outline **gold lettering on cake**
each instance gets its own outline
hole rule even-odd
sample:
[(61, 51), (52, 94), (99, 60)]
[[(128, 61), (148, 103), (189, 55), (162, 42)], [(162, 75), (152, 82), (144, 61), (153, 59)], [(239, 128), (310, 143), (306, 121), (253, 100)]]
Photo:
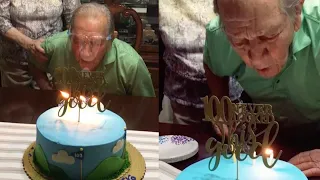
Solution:
[[(67, 112), (68, 107), (71, 108), (79, 107), (79, 109), (83, 109), (87, 107), (87, 106), (92, 107), (97, 106), (97, 108), (100, 112), (104, 112), (110, 105), (110, 100), (104, 108), (101, 105), (101, 101), (105, 95), (106, 82), (104, 78), (104, 72), (95, 71), (91, 72), (87, 71), (78, 71), (74, 68), (64, 67), (59, 67), (55, 69), (53, 75), (55, 84), (57, 88), (61, 90), (61, 92), (70, 94), (68, 98), (64, 97), (62, 93), (57, 99), (57, 104), (63, 102), (63, 104), (60, 108), (58, 112), (58, 116), (61, 117)], [(90, 98), (84, 98), (88, 96)]]
[[(202, 99), (204, 103), (205, 120), (210, 121), (213, 125), (218, 126), (222, 133), (221, 141), (216, 141), (215, 138), (209, 138), (206, 144), (206, 150), (212, 156), (209, 162), (209, 170), (214, 171), (219, 165), (221, 155), (227, 159), (231, 159), (234, 153), (238, 161), (244, 161), (248, 155), (252, 159), (259, 158), (253, 154), (258, 148), (265, 149), (270, 147), (274, 141), (279, 131), (279, 124), (275, 120), (272, 111), (272, 106), (267, 104), (249, 104), (237, 103), (239, 104), (232, 103), (230, 99), (226, 96), (221, 99), (221, 101), (215, 96), (210, 97), (210, 100), (207, 96)], [(261, 153), (264, 165), (269, 168), (271, 168), (276, 164), (282, 153), (282, 151), (280, 151), (277, 156), (271, 164), (269, 164), (266, 153)], [(257, 124), (264, 124), (268, 126), (264, 130), (257, 134), (255, 132)], [(245, 147), (249, 147), (249, 152), (246, 152), (243, 158), (239, 155), (244, 151)], [(227, 126), (228, 132), (227, 136), (225, 135), (223, 126)], [(257, 141), (257, 137), (263, 135), (262, 143)], [(271, 134), (271, 129), (275, 129), (274, 134)], [(232, 152), (228, 155), (228, 150)], [(235, 132), (238, 128), (238, 133)]]

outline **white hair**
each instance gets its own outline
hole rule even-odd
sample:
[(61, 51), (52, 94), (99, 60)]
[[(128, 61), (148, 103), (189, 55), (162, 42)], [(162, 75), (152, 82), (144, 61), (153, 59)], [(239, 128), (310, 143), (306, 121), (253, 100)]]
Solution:
[(110, 11), (107, 7), (106, 5), (102, 5), (97, 3), (85, 3), (78, 7), (73, 13), (71, 20), (71, 28), (73, 27), (74, 23), (75, 20), (77, 16), (82, 15), (89, 17), (99, 18), (100, 17), (106, 18), (107, 22), (107, 29), (109, 34), (113, 33), (114, 29), (114, 22), (113, 17)]
[[(296, 9), (295, 9), (298, 4), (299, 4), (299, 0), (279, 0), (280, 2), (280, 6), (281, 10), (289, 16), (291, 20), (294, 20), (295, 18)], [(217, 14), (219, 14), (218, 0), (213, 0), (214, 6), (214, 12)]]

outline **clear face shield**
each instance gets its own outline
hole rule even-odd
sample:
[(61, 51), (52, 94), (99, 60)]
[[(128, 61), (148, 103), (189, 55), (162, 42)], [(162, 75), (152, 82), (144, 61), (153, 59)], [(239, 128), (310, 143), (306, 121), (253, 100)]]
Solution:
[(71, 48), (72, 48), (78, 60), (79, 61), (90, 62), (94, 61), (97, 56), (98, 53), (106, 42), (106, 41), (110, 41), (112, 39), (111, 35), (106, 36), (108, 37), (98, 35), (86, 36), (88, 35), (73, 33), (69, 30), (68, 29), (68, 34), (70, 41)]

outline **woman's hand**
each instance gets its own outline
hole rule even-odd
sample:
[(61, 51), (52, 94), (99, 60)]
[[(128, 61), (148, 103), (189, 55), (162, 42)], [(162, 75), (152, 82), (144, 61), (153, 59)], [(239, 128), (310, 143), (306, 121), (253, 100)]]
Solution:
[(41, 46), (41, 43), (45, 40), (41, 38), (40, 39), (34, 40), (30, 40), (26, 43), (24, 48), (33, 54), (34, 57), (40, 62), (45, 62), (49, 59), (45, 56), (45, 52), (44, 50)]
[(36, 57), (39, 62), (45, 62), (49, 59), (45, 56), (45, 52), (44, 50), (41, 46), (41, 43), (45, 40), (41, 38), (40, 39), (34, 40), (25, 35), (19, 31), (15, 28), (11, 28), (5, 33), (5, 37), (6, 37), (13, 41), (17, 43), (22, 47), (31, 53)]
[(307, 177), (320, 176), (320, 149), (316, 149), (314, 150), (308, 151), (300, 153), (289, 160), (290, 163), (298, 167)]

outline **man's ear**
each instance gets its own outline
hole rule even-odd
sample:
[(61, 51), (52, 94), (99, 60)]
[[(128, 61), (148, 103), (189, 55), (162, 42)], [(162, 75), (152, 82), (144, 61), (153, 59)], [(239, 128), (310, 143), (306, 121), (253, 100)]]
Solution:
[(301, 15), (304, 2), (304, 0), (299, 0), (299, 3), (296, 5), (295, 10), (296, 10), (294, 22), (294, 30), (297, 31), (300, 29), (301, 25)]

